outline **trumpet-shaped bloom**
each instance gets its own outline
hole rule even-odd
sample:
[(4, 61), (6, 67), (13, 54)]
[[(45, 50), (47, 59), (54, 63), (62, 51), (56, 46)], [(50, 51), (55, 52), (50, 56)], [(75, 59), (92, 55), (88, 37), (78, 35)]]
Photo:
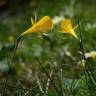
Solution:
[(94, 58), (92, 59), (96, 60), (96, 51), (90, 51), (92, 52), (85, 53), (85, 57), (88, 58)]
[(31, 19), (31, 21), (33, 24), (34, 25), (27, 30), (21, 34), (21, 36), (27, 34), (35, 32), (40, 32), (41, 33), (46, 32), (52, 30), (53, 24), (52, 23), (52, 19), (48, 16), (44, 16), (44, 17), (40, 19), (37, 23), (35, 23), (37, 22), (33, 23), (33, 19)]
[(73, 36), (77, 39), (79, 39), (74, 30), (79, 26), (77, 25), (73, 28), (72, 24), (71, 19), (64, 19), (66, 20), (62, 20), (60, 24), (61, 31), (62, 31), (71, 35), (72, 36)]

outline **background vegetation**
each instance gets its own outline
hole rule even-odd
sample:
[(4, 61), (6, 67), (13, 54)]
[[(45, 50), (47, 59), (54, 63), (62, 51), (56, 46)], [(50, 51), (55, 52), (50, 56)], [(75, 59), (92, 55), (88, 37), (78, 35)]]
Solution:
[[(80, 50), (78, 42), (72, 37), (67, 36), (58, 32), (56, 32), (57, 28), (58, 23), (54, 29), (56, 29), (51, 32), (48, 33), (50, 40), (46, 37), (44, 37), (44, 39), (39, 38), (36, 34), (32, 34), (24, 36), (20, 43), (14, 59), (12, 68), (9, 75), (8, 83), (6, 91), (6, 96), (48, 96), (96, 96), (95, 82), (96, 81), (92, 82), (87, 78), (88, 81), (86, 85), (86, 82), (84, 68), (80, 62), (81, 58)], [(37, 20), (46, 15), (49, 15), (55, 22), (58, 21), (58, 18), (71, 18), (73, 22), (75, 26), (80, 18), (83, 41), (83, 42), (85, 53), (86, 54), (94, 51), (95, 53), (96, 47), (96, 33), (95, 35), (96, 27), (96, 5), (96, 1), (94, 0), (0, 0), (0, 96), (2, 96), (5, 79), (6, 72), (8, 71), (8, 63), (10, 60), (14, 46), (14, 43), (17, 37), (28, 28), (32, 25), (30, 21), (30, 17), (34, 17), (34, 13), (37, 13)], [(94, 55), (94, 58), (87, 58), (87, 62), (91, 67), (93, 71), (93, 75), (95, 76), (96, 72), (95, 73), (96, 67), (96, 58)], [(46, 81), (51, 78), (51, 80), (49, 83), (49, 86), (45, 85), (49, 82)], [(76, 32), (79, 37), (79, 31), (77, 28)], [(47, 87), (49, 88), (47, 91)]]

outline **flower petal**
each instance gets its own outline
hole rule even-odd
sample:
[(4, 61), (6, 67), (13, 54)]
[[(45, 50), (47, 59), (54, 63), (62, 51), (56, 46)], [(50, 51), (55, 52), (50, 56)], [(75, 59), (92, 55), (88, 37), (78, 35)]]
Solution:
[[(52, 30), (53, 26), (53, 24), (51, 18), (49, 16), (45, 16), (42, 18), (30, 28), (21, 34), (22, 35), (28, 34), (34, 32), (44, 32)], [(33, 20), (32, 21), (33, 23)]]

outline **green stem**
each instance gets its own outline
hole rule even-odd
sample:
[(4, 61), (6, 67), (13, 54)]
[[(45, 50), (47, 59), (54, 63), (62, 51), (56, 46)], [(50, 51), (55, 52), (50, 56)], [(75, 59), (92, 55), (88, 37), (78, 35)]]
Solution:
[(61, 96), (64, 96), (64, 92), (63, 83), (63, 71), (62, 73), (63, 69), (61, 67), (60, 70), (60, 77), (61, 89), (61, 93), (62, 91)]
[[(84, 52), (83, 42), (82, 42), (82, 33), (81, 33), (80, 22), (78, 21), (78, 25), (79, 25), (79, 32), (80, 32), (80, 41), (79, 41), (79, 45), (82, 53), (82, 57), (85, 63), (85, 70), (87, 75), (87, 74), (91, 83), (93, 83), (92, 81), (94, 80), (96, 84), (96, 79), (90, 67), (88, 64), (86, 64), (86, 57), (85, 57), (85, 52)], [(87, 82), (86, 83), (88, 83), (88, 80), (86, 80)], [(89, 86), (88, 88), (90, 92)], [(90, 74), (92, 75), (90, 76)], [(92, 77), (91, 77), (92, 76)], [(86, 78), (87, 79), (87, 78)], [(93, 79), (92, 79), (93, 78)]]
[(9, 64), (9, 68), (6, 74), (6, 78), (3, 91), (3, 96), (7, 96), (5, 94), (7, 85), (9, 74), (12, 66), (12, 62), (14, 58), (16, 51), (18, 47), (18, 45), (21, 39), (21, 36), (19, 36), (16, 40), (15, 46), (13, 50), (12, 56), (11, 57), (11, 61), (10, 59), (8, 66)]
[(58, 96), (60, 96), (60, 93), (52, 79), (50, 77), (48, 73), (42, 65), (39, 59), (37, 57), (36, 59), (38, 62), (40, 66), (47, 76), (50, 80), (55, 89), (58, 94)]
[[(60, 84), (59, 84), (61, 92), (60, 93), (56, 86), (54, 85), (56, 84), (53, 84), (55, 89), (58, 91), (56, 92), (59, 92), (60, 96), (64, 96), (64, 90), (63, 85), (63, 81), (62, 70), (63, 72), (62, 67), (61, 69), (60, 67), (59, 65), (58, 70), (60, 68), (60, 75), (59, 77), (57, 74), (58, 79)], [(43, 35), (43, 39), (47, 40), (49, 43), (50, 50), (51, 54), (52, 57), (54, 57), (52, 53), (54, 48), (53, 49), (54, 45), (53, 47), (53, 42), (51, 38), (47, 35)], [(51, 60), (53, 58), (50, 58), (50, 60), (52, 61), (54, 60)], [(56, 70), (55, 66), (54, 69)], [(45, 71), (46, 71), (46, 70), (45, 69)], [(49, 79), (50, 79), (50, 78), (49, 77)], [(51, 81), (52, 83), (52, 80)], [(54, 83), (54, 82), (53, 81), (53, 83)]]
[(92, 71), (92, 70), (88, 64), (86, 64), (86, 61), (85, 54), (83, 46), (82, 37), (80, 25), (80, 24), (79, 22), (79, 26), (80, 36), (81, 40), (79, 42), (80, 48), (82, 52), (82, 55), (84, 56), (82, 56), (85, 62), (85, 67), (89, 69), (88, 70), (90, 71), (92, 77), (96, 84), (96, 79)]

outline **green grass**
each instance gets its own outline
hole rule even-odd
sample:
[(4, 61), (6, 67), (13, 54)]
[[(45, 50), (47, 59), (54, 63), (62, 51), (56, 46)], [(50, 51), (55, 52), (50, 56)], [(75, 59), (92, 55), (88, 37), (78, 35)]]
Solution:
[[(48, 35), (50, 39), (50, 41), (45, 36), (45, 39), (42, 39), (37, 36), (37, 34), (32, 34), (24, 36), (21, 41), (18, 48), (14, 58), (13, 63), (12, 69), (9, 75), (8, 83), (6, 92), (6, 96), (43, 96), (40, 91), (39, 87), (40, 87), (37, 81), (39, 81), (44, 92), (46, 88), (46, 83), (51, 71), (53, 71), (53, 75), (52, 75), (48, 92), (48, 96), (65, 96), (77, 96), (95, 96), (96, 94), (94, 90), (91, 88), (95, 88), (91, 82), (87, 77), (89, 88), (91, 91), (90, 93), (95, 93), (91, 95), (90, 95), (86, 83), (86, 81), (83, 68), (77, 63), (81, 60), (81, 56), (78, 51), (80, 51), (79, 45), (77, 41), (75, 38), (66, 36), (65, 34), (62, 34), (53, 30), (53, 31), (48, 33)], [(54, 18), (54, 16), (64, 16), (65, 18), (70, 17), (74, 23), (74, 25), (77, 24), (77, 20), (80, 19), (81, 23), (84, 48), (85, 52), (91, 52), (92, 50), (96, 50), (96, 43), (95, 45), (96, 36), (95, 32), (96, 28), (96, 23), (95, 21), (96, 17), (95, 8), (96, 10), (95, 4), (95, 0), (91, 2), (92, 1), (88, 1), (78, 0), (80, 1), (73, 0), (73, 2), (66, 0), (52, 0), (50, 3), (50, 0), (37, 0), (39, 1), (34, 0), (29, 3), (25, 4), (24, 8), (24, 11), (19, 11), (19, 4), (16, 9), (11, 9), (11, 11), (6, 10), (1, 14), (0, 19), (0, 73), (0, 94), (2, 94), (4, 85), (5, 77), (5, 73), (7, 72), (8, 68), (8, 62), (10, 59), (14, 45), (14, 42), (19, 35), (32, 25), (30, 19), (31, 16), (35, 17), (34, 16), (34, 9), (35, 11), (36, 9), (38, 21), (43, 15), (48, 15)], [(96, 59), (95, 61), (92, 59), (88, 59), (87, 62), (91, 67), (94, 73), (95, 76), (96, 74), (95, 70), (96, 64), (95, 66)], [(79, 31), (77, 28), (76, 32), (79, 36)], [(55, 26), (54, 29), (57, 29), (57, 26)], [(33, 6), (33, 2), (35, 2), (35, 5)], [(38, 64), (41, 62), (42, 66)], [(16, 14), (12, 14), (13, 11)], [(7, 15), (5, 14), (9, 12)], [(37, 60), (38, 58), (40, 62)], [(62, 72), (60, 71), (62, 68)], [(1, 65), (3, 64), (4, 66)], [(62, 90), (63, 87), (63, 92)]]

